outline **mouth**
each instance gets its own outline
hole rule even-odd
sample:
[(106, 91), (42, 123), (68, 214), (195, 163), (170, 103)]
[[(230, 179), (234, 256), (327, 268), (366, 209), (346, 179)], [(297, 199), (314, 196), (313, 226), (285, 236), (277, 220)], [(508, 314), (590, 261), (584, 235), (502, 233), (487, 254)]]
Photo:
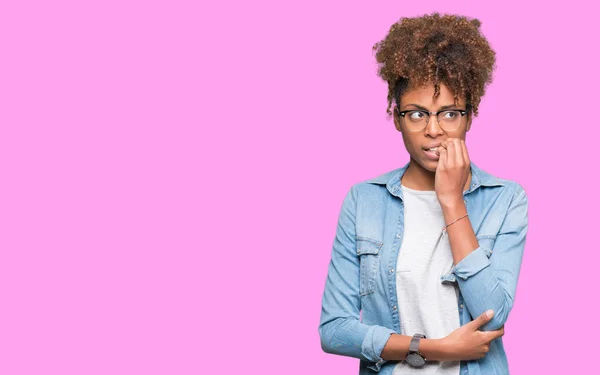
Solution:
[(424, 149), (424, 152), (426, 156), (429, 160), (435, 161), (439, 160), (439, 156), (438, 147), (431, 147), (433, 148)]

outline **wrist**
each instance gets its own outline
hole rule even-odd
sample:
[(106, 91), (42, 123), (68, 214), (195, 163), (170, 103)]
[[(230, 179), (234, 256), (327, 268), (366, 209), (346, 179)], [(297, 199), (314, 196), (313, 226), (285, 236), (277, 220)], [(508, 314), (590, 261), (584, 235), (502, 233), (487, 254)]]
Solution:
[(445, 220), (447, 224), (466, 214), (467, 212), (466, 206), (463, 200), (461, 198), (460, 200), (448, 201), (440, 202)]
[(464, 202), (463, 197), (462, 195), (451, 195), (449, 196), (438, 196), (438, 200), (443, 209), (455, 209), (461, 207), (461, 205), (464, 206)]
[(448, 356), (447, 347), (446, 343), (444, 339), (422, 339), (420, 343), (419, 350), (424, 355), (427, 360), (432, 361), (442, 361), (447, 360)]

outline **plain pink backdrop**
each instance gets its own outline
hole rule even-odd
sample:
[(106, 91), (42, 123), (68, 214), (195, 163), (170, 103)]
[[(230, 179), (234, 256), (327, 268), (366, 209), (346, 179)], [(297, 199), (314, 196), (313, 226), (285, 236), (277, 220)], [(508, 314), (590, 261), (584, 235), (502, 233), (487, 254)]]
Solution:
[(530, 228), (516, 300), (504, 337), (512, 374), (591, 373), (599, 332), (594, 301), (600, 259), (597, 238), (598, 112), (597, 7), (590, 2), (459, 1), (303, 2), (81, 1), (13, 1), (0, 4), (0, 374), (356, 374), (359, 360), (322, 353), (317, 330), (321, 297), (342, 198), (352, 184), (403, 165), (408, 160), (400, 137), (385, 114), (386, 85), (378, 78), (371, 48), (399, 18), (438, 11), (477, 17), (497, 54), (497, 71), (466, 141), (473, 161), (492, 174), (519, 181), (529, 193)]

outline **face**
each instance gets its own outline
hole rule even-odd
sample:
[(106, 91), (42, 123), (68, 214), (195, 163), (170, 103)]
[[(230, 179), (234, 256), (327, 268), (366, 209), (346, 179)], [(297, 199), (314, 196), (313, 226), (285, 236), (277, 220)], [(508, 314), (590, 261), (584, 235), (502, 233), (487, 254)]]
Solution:
[[(472, 121), (471, 115), (460, 116), (458, 128), (449, 131), (445, 130), (440, 125), (436, 116), (430, 116), (429, 120), (424, 129), (419, 131), (410, 130), (408, 124), (409, 119), (408, 114), (403, 118), (394, 113), (394, 120), (397, 130), (401, 132), (405, 146), (411, 158), (411, 163), (419, 166), (430, 172), (435, 172), (439, 158), (436, 152), (428, 150), (449, 138), (457, 138), (465, 140)], [(434, 99), (434, 85), (430, 84), (425, 87), (406, 90), (400, 99), (399, 111), (414, 110), (422, 110), (432, 112), (437, 112), (446, 109), (455, 109), (466, 110), (465, 98), (459, 98), (458, 106), (454, 104), (453, 94), (444, 84), (440, 84), (440, 95)], [(419, 114), (413, 114), (413, 118), (418, 118)]]

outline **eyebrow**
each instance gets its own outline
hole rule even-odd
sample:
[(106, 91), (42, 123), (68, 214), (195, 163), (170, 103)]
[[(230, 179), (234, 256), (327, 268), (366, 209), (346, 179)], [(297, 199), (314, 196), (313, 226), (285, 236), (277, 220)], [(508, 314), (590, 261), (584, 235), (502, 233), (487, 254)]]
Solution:
[[(456, 108), (457, 106), (453, 104), (449, 104), (451, 105), (447, 105), (441, 106), (439, 110), (443, 110), (451, 108)], [(425, 111), (429, 111), (430, 110), (422, 106), (415, 104), (409, 104), (406, 106), (412, 106), (417, 107), (417, 108)]]

